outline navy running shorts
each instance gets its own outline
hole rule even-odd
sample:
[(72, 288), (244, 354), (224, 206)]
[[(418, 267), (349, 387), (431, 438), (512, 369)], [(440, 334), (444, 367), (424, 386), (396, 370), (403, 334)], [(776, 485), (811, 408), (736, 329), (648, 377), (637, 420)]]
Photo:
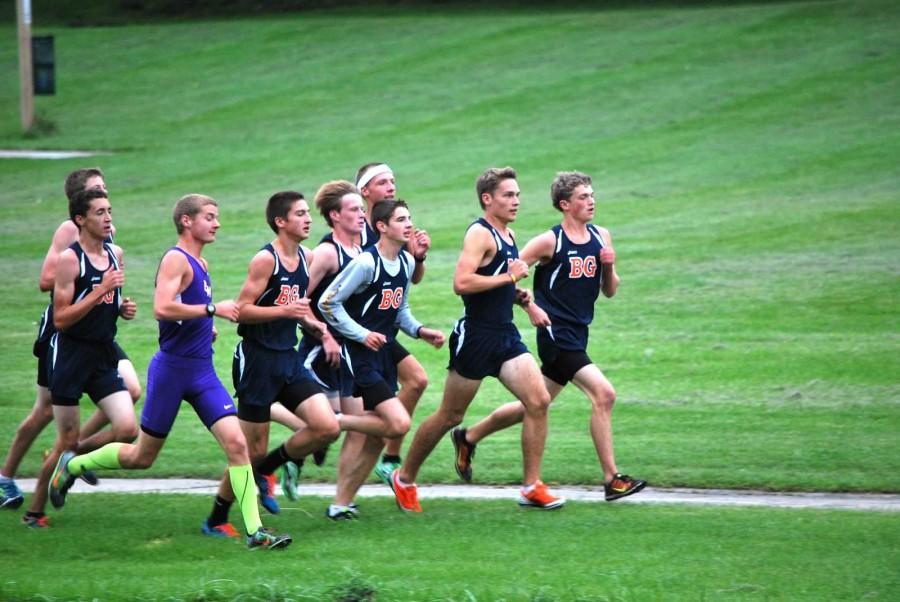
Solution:
[(503, 364), (512, 359), (528, 352), (515, 325), (511, 323), (499, 326), (489, 326), (481, 324), (472, 324), (464, 317), (456, 323), (449, 340), (450, 358), (448, 368), (454, 370), (463, 377), (474, 380), (481, 380), (488, 376), (498, 377)]

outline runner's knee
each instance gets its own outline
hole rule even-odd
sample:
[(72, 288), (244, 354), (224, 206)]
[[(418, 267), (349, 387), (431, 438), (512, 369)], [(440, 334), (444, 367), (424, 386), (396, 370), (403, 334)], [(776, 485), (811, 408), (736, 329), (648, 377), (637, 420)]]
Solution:
[(340, 423), (335, 419), (331, 421), (331, 422), (328, 428), (325, 432), (323, 437), (325, 443), (331, 443), (335, 441), (340, 437), (341, 432)]
[(243, 437), (238, 434), (225, 438), (221, 443), (230, 464), (243, 464), (249, 461), (248, 448), (247, 444)]
[(140, 399), (142, 395), (142, 389), (140, 384), (136, 382), (126, 383), (128, 391), (133, 403), (136, 404)]
[(443, 426), (448, 430), (459, 425), (463, 422), (465, 415), (465, 411), (461, 409), (449, 408), (442, 408), (439, 412), (438, 416), (440, 417)]
[(599, 386), (596, 391), (592, 392), (591, 399), (592, 403), (598, 410), (605, 411), (611, 411), (614, 405), (616, 398), (616, 393), (611, 384), (606, 383)]
[(138, 429), (136, 424), (133, 420), (124, 424), (115, 425), (111, 426), (114, 440), (118, 442), (131, 443), (138, 437)]
[(42, 428), (48, 424), (53, 420), (53, 410), (51, 405), (47, 404), (34, 409), (34, 410), (29, 417), (32, 423), (38, 425)]
[(33, 431), (39, 432), (49, 424), (53, 419), (52, 407), (42, 408), (35, 408), (18, 427), (16, 433), (21, 436), (29, 434)]
[(309, 424), (308, 427), (318, 442), (324, 445), (329, 444), (339, 438), (341, 431), (340, 426), (336, 418), (330, 417), (329, 421), (322, 421), (322, 423), (314, 425)]
[(414, 372), (406, 379), (401, 382), (402, 388), (410, 389), (412, 392), (416, 393), (417, 397), (423, 394), (429, 384), (427, 374), (422, 370), (418, 370)]
[(551, 398), (548, 392), (543, 388), (539, 388), (541, 389), (529, 391), (528, 395), (521, 400), (526, 413), (537, 414), (543, 415), (547, 413), (551, 402)]
[(408, 415), (403, 414), (403, 415), (392, 416), (386, 419), (386, 427), (385, 437), (390, 438), (403, 437), (409, 430), (411, 421)]

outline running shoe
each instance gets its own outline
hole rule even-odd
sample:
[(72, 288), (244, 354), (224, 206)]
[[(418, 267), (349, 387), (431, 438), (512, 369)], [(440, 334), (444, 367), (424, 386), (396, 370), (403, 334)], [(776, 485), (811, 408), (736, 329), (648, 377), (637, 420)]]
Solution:
[(460, 427), (454, 428), (451, 432), (451, 439), (453, 443), (455, 451), (455, 469), (460, 478), (467, 482), (471, 482), (472, 476), (472, 467), (471, 463), (475, 455), (476, 445), (469, 443), (466, 439), (467, 428)]
[(275, 498), (275, 475), (264, 475), (255, 473), (255, 478), (257, 486), (259, 490), (259, 500), (262, 506), (271, 514), (280, 514), (280, 507)]
[(4, 478), (0, 480), (0, 508), (16, 509), (20, 507), (24, 501), (24, 496), (13, 478)]
[(298, 497), (297, 487), (301, 469), (295, 462), (289, 460), (281, 467), (280, 482), (282, 493), (290, 500), (296, 500)]
[(520, 496), (518, 502), (521, 507), (532, 507), (549, 510), (559, 508), (564, 506), (566, 499), (552, 495), (549, 491), (547, 487), (542, 481), (538, 480), (531, 491), (526, 493), (524, 489), (520, 491)]
[(78, 477), (87, 484), (91, 486), (97, 486), (99, 483), (99, 479), (96, 474), (90, 470), (86, 470)]
[(647, 484), (646, 480), (635, 479), (627, 475), (616, 473), (609, 483), (605, 483), (605, 500), (609, 502), (641, 491)]
[[(99, 479), (94, 471), (86, 470), (78, 477), (87, 484), (91, 486), (97, 486), (99, 483)], [(52, 449), (46, 449), (43, 453), (43, 459), (46, 460), (52, 452)]]
[(271, 529), (261, 527), (252, 535), (247, 537), (247, 545), (250, 550), (261, 549), (278, 549), (287, 547), (292, 541), (290, 535), (285, 534), (279, 535), (274, 533)]
[(386, 485), (390, 486), (391, 474), (396, 470), (400, 468), (400, 463), (381, 460), (375, 467), (374, 470), (375, 475)]
[(44, 529), (50, 527), (49, 521), (49, 517), (45, 515), (37, 516), (32, 516), (27, 514), (22, 516), (21, 521), (22, 524), (29, 528), (36, 529)]
[(326, 459), (329, 448), (330, 447), (326, 445), (326, 446), (315, 451), (312, 453), (314, 464), (317, 466), (322, 466)]
[(417, 487), (415, 484), (405, 485), (400, 482), (399, 475), (399, 469), (395, 469), (391, 474), (390, 479), (390, 485), (395, 495), (396, 503), (401, 510), (409, 512), (423, 512), (418, 500)]
[(64, 451), (60, 456), (59, 460), (48, 485), (48, 496), (54, 508), (58, 509), (64, 507), (66, 495), (69, 489), (75, 481), (75, 477), (71, 475), (67, 469), (69, 461), (76, 456), (75, 452), (69, 451)]
[(201, 532), (205, 535), (218, 538), (236, 538), (241, 536), (231, 523), (225, 523), (218, 525), (210, 526), (207, 519), (201, 524)]
[(332, 504), (328, 506), (325, 514), (328, 519), (335, 521), (353, 520), (357, 518), (357, 511), (349, 506), (340, 506)]

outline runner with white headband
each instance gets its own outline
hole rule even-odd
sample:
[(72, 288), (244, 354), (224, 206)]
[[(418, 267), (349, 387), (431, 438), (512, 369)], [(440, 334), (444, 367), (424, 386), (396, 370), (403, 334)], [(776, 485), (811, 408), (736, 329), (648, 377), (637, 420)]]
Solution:
[[(376, 243), (380, 237), (369, 221), (373, 208), (383, 200), (396, 198), (396, 185), (393, 171), (386, 163), (374, 162), (359, 167), (356, 179), (357, 186), (367, 205), (367, 220), (361, 235), (361, 246), (365, 248)], [(427, 374), (419, 361), (397, 340), (393, 348), (393, 357), (397, 367), (400, 387), (399, 398), (411, 417), (428, 384)], [(418, 284), (424, 276), (426, 255), (431, 243), (430, 238), (425, 230), (415, 230), (406, 248), (415, 258), (415, 267), (411, 279), (412, 284)], [(400, 453), (404, 437), (384, 440), (385, 446), (381, 461), (375, 466), (375, 473), (385, 484), (389, 484), (390, 475), (401, 463)], [(375, 446), (367, 446), (365, 452), (370, 453), (369, 449)]]
[(392, 174), (392, 169), (387, 165), (382, 163), (380, 164), (375, 164), (368, 168), (357, 180), (357, 188), (360, 189), (368, 184), (371, 180), (377, 176), (388, 173)]

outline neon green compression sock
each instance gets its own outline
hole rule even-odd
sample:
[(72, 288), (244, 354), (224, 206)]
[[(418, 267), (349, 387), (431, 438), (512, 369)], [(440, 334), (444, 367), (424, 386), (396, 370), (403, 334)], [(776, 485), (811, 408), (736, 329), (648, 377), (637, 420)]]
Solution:
[(239, 505), (247, 535), (252, 535), (262, 526), (257, 505), (257, 488), (253, 476), (251, 466), (247, 465), (229, 466), (228, 471), (235, 499)]
[(79, 476), (87, 470), (116, 470), (122, 468), (118, 456), (120, 449), (126, 444), (119, 442), (111, 443), (89, 453), (77, 456), (70, 461), (68, 465), (69, 472), (74, 476)]

